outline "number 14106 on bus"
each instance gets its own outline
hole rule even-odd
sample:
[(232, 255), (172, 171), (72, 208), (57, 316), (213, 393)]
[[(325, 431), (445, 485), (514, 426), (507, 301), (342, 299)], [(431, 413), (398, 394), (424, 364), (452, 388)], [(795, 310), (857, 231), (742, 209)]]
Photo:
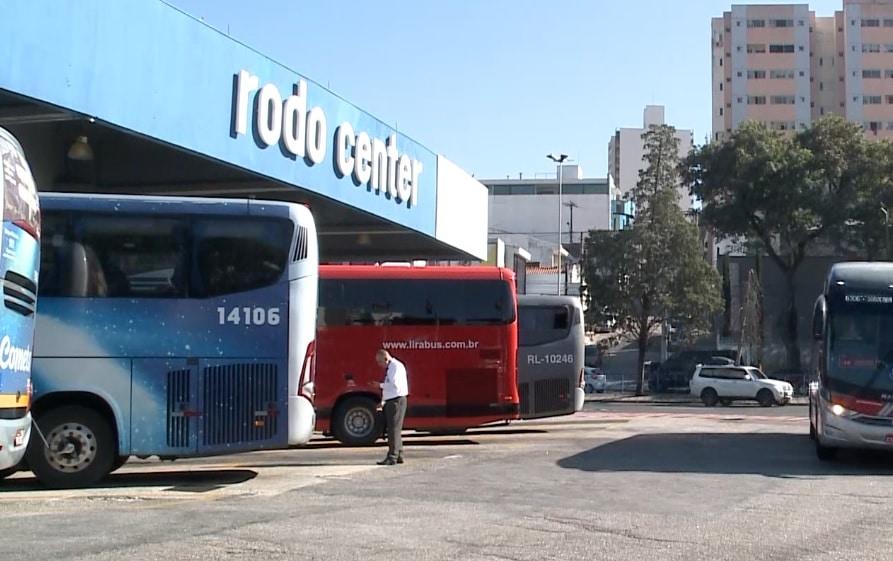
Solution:
[(219, 325), (229, 324), (236, 325), (278, 325), (280, 322), (280, 311), (278, 307), (271, 308), (253, 307), (235, 307), (228, 309), (224, 307), (217, 307)]
[(570, 364), (574, 362), (574, 355), (572, 354), (558, 354), (528, 355), (528, 364)]

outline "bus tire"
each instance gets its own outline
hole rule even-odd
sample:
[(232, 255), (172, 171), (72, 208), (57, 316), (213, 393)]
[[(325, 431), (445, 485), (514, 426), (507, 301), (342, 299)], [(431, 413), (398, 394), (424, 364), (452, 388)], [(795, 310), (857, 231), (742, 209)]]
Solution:
[(357, 396), (344, 400), (337, 408), (334, 415), (334, 422), (332, 426), (332, 433), (336, 440), (348, 446), (368, 446), (374, 444), (382, 435), (384, 431), (384, 421), (383, 414), (377, 411), (377, 403), (369, 397)]
[(838, 448), (828, 447), (821, 444), (817, 437), (814, 442), (815, 442), (815, 447), (817, 458), (821, 461), (832, 461), (837, 458)]
[(20, 470), (18, 465), (1, 470), (0, 471), (0, 481), (1, 481), (11, 476), (16, 473)]
[(130, 456), (118, 456), (113, 463), (109, 471), (110, 474), (118, 470), (125, 465), (128, 460), (129, 460)]
[(48, 487), (57, 489), (86, 487), (97, 483), (109, 474), (117, 457), (116, 445), (112, 428), (103, 416), (88, 407), (72, 405), (49, 410), (35, 419), (49, 446), (45, 446), (42, 438), (31, 438), (26, 453), (28, 465), (39, 481)]

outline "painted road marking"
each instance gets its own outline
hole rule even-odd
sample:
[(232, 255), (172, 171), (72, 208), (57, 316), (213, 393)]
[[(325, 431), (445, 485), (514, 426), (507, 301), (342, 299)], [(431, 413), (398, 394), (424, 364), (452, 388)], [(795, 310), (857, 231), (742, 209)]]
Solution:
[(681, 419), (699, 419), (756, 422), (768, 421), (789, 422), (806, 422), (808, 418), (800, 416), (741, 415), (737, 415), (730, 413), (706, 414), (687, 413), (647, 412), (638, 413), (634, 412), (588, 411), (582, 411), (575, 414), (573, 418), (598, 420), (607, 419), (627, 420), (632, 419), (666, 418)]

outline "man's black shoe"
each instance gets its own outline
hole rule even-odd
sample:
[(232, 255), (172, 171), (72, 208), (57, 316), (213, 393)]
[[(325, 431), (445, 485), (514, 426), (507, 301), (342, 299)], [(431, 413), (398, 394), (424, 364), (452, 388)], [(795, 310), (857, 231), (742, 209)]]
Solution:
[(404, 462), (404, 460), (402, 456), (400, 457), (398, 457), (396, 461), (397, 464), (403, 464)]
[(389, 458), (387, 458), (376, 463), (379, 465), (394, 465), (399, 462)]

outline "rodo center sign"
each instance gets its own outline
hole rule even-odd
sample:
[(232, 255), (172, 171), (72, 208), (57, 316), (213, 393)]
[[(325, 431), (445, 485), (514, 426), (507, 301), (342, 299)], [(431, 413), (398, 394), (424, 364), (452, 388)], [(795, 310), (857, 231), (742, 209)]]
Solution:
[[(292, 93), (284, 98), (275, 84), (268, 83), (259, 88), (259, 78), (242, 69), (238, 75), (234, 101), (235, 109), (234, 133), (245, 136), (248, 132), (249, 102), (253, 107), (253, 133), (260, 144), (267, 147), (279, 144), (285, 153), (318, 164), (326, 159), (328, 134), (326, 115), (320, 106), (307, 107), (307, 82), (302, 79), (294, 84)], [(422, 162), (398, 152), (396, 134), (392, 133), (387, 140), (371, 137), (366, 131), (356, 131), (350, 122), (343, 122), (335, 129), (334, 167), (343, 177), (350, 176), (357, 185), (368, 185), (375, 193), (386, 193), (396, 202), (411, 207), (417, 205), (419, 177), (423, 170)]]

